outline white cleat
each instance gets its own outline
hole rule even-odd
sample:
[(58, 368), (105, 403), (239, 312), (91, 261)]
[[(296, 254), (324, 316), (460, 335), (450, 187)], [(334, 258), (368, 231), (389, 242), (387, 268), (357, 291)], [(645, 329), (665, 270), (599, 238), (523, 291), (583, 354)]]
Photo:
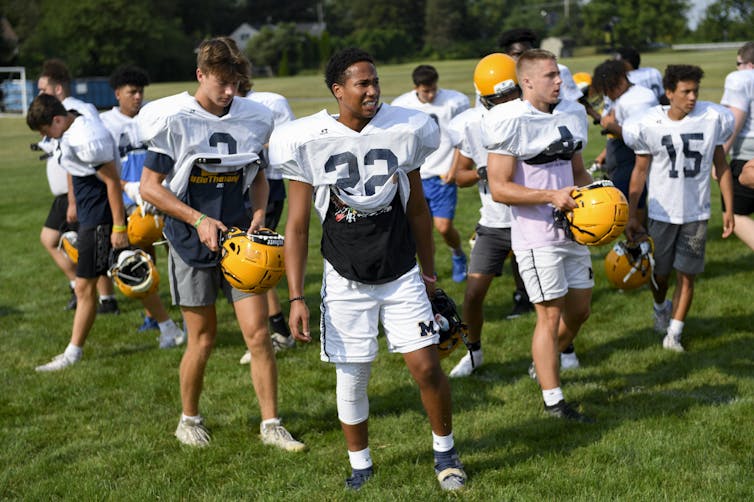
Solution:
[(560, 370), (568, 370), (580, 368), (580, 364), (575, 352), (569, 353), (560, 353)]
[(211, 437), (209, 432), (204, 424), (203, 419), (200, 415), (197, 419), (182, 417), (175, 432), (176, 438), (183, 444), (196, 447), (205, 447), (209, 445)]
[(294, 439), (288, 431), (281, 424), (280, 420), (278, 419), (270, 423), (260, 425), (260, 437), (263, 443), (269, 445), (273, 445), (286, 451), (295, 452), (299, 452), (306, 449), (306, 445)]
[(35, 367), (35, 371), (40, 372), (49, 372), (58, 371), (64, 369), (77, 363), (78, 359), (71, 358), (64, 353), (56, 356), (49, 363)]
[(467, 352), (450, 372), (449, 375), (452, 378), (465, 377), (470, 375), (483, 363), (483, 354), (481, 350), (477, 351)]
[(671, 350), (677, 352), (684, 352), (685, 350), (681, 343), (681, 334), (676, 335), (668, 333), (663, 339), (662, 345), (664, 349)]

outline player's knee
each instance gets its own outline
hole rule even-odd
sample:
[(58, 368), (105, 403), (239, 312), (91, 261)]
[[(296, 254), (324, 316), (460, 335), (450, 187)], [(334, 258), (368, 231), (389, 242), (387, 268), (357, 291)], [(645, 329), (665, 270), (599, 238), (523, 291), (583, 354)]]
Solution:
[(371, 368), (371, 363), (336, 363), (336, 392), (338, 415), (340, 422), (349, 425), (359, 424), (367, 420), (369, 413), (369, 404), (367, 390)]

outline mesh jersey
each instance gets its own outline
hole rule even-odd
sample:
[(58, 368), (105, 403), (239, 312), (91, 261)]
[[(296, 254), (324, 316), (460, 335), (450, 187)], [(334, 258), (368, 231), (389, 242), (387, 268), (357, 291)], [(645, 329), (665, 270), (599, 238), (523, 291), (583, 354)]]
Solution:
[(634, 70), (629, 71), (627, 75), (629, 82), (651, 90), (655, 96), (658, 102), (664, 95), (664, 88), (662, 80), (662, 75), (658, 69), (651, 67), (641, 67)]
[[(138, 127), (135, 119), (121, 113), (118, 107), (114, 107), (110, 110), (102, 113), (100, 117), (116, 143), (121, 161), (121, 179), (128, 182), (140, 181), (141, 175), (146, 154), (146, 146), (140, 139), (138, 135)], [(136, 203), (123, 191), (123, 198), (126, 208)]]
[[(47, 158), (46, 165), (46, 172), (49, 186), (52, 194), (56, 196), (66, 194), (68, 190), (67, 177), (66, 172), (57, 161), (58, 155), (53, 155)], [(74, 110), (83, 115), (94, 118), (98, 117), (98, 113), (95, 107), (76, 98), (70, 96), (61, 101), (66, 110)], [(53, 138), (44, 138), (39, 144), (40, 148), (47, 153), (54, 153), (58, 148), (58, 140)]]
[[(552, 113), (544, 113), (535, 109), (528, 101), (514, 100), (494, 107), (486, 114), (482, 122), (482, 135), (484, 144), (490, 152), (517, 157), (517, 163), (513, 182), (533, 189), (557, 189), (574, 184), (571, 156), (583, 148), (587, 140), (587, 121), (584, 107), (574, 101), (562, 100), (553, 108)], [(513, 220), (511, 228), (512, 249), (523, 250), (553, 245), (569, 241), (562, 229), (556, 226), (553, 216), (553, 209), (549, 204), (537, 205), (521, 205), (511, 206)]]
[(559, 98), (574, 101), (578, 101), (583, 95), (576, 84), (571, 73), (570, 69), (566, 66), (558, 63), (558, 66), (562, 82), (559, 95)]
[(632, 85), (619, 97), (612, 103), (612, 107), (615, 111), (615, 117), (617, 122), (621, 125), (630, 117), (637, 117), (644, 113), (653, 106), (657, 106), (659, 103), (654, 93), (649, 89), (640, 85)]
[[(260, 152), (269, 139), (273, 122), (271, 112), (266, 107), (247, 99), (234, 99), (225, 115), (219, 117), (204, 110), (190, 94), (184, 93), (147, 103), (137, 116), (140, 137), (148, 146), (147, 167), (166, 175), (165, 185), (181, 201), (228, 226), (248, 227), (249, 219), (244, 207), (243, 193), (256, 175), (259, 166)], [(195, 228), (184, 222), (168, 217), (165, 226), (165, 235), (184, 261), (193, 267), (211, 267), (217, 263), (218, 255), (210, 252), (199, 240)], [(168, 157), (170, 166), (164, 168), (150, 164), (150, 158)]]
[[(487, 110), (482, 105), (465, 111), (453, 118), (448, 129), (453, 146), (459, 149), (460, 153), (474, 162), (477, 167), (486, 167), (488, 153), (482, 141), (481, 122)], [(492, 198), (487, 181), (480, 179), (477, 184), (481, 203), (479, 223), (484, 226), (495, 228), (509, 228), (511, 224), (511, 208), (505, 204), (495, 202)]]
[[(295, 119), (293, 112), (286, 98), (280, 94), (269, 92), (264, 92), (250, 91), (245, 97), (259, 103), (269, 108), (273, 115), (274, 127), (277, 127), (285, 123)], [(272, 168), (270, 167), (264, 171), (268, 179), (282, 179), (282, 174), (279, 169)]]
[(699, 101), (690, 114), (678, 121), (671, 120), (667, 114), (668, 107), (658, 106), (652, 108), (638, 120), (627, 123), (623, 129), (624, 142), (639, 155), (652, 155), (647, 184), (648, 191), (647, 204), (649, 217), (655, 220), (676, 224), (705, 220), (710, 218), (710, 175), (715, 147), (723, 144), (733, 131), (733, 116), (727, 109), (714, 103)]
[[(378, 112), (361, 132), (357, 132), (342, 124), (324, 110), (316, 114), (296, 120), (275, 129), (270, 140), (270, 163), (281, 168), (285, 178), (309, 184), (313, 187), (315, 208), (324, 226), (322, 245), (323, 255), (342, 276), (365, 283), (384, 282), (399, 271), (390, 269), (390, 263), (410, 259), (409, 268), (415, 264), (415, 250), (412, 239), (407, 240), (408, 227), (397, 229), (390, 222), (396, 212), (405, 210), (410, 190), (407, 173), (418, 168), (441, 141), (437, 125), (426, 114), (382, 104)], [(333, 259), (334, 249), (338, 255)]]
[(724, 91), (721, 101), (723, 105), (741, 110), (746, 114), (742, 128), (733, 143), (730, 150), (731, 158), (736, 159), (749, 160), (754, 158), (754, 69), (733, 71), (726, 77)]
[(397, 106), (421, 111), (431, 116), (440, 128), (441, 137), (439, 146), (426, 160), (422, 165), (420, 173), (422, 178), (429, 178), (435, 176), (444, 176), (450, 168), (452, 163), (452, 147), (447, 131), (449, 125), (452, 118), (463, 111), (469, 108), (469, 100), (467, 96), (457, 91), (440, 88), (437, 93), (435, 99), (430, 103), (423, 103), (419, 100), (415, 91), (411, 91), (397, 97), (391, 104)]
[(97, 169), (104, 163), (115, 161), (117, 170), (119, 160), (115, 143), (107, 130), (99, 119), (89, 116), (79, 115), (60, 139), (55, 156), (57, 161), (73, 178), (74, 195), (76, 200), (78, 221), (82, 228), (90, 228), (105, 223), (112, 223), (112, 218), (107, 197), (107, 189), (105, 183), (96, 176)]

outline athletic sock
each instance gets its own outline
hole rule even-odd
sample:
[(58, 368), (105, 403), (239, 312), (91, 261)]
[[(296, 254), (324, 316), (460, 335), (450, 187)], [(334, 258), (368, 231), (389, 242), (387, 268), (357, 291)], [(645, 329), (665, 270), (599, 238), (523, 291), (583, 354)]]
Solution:
[(544, 401), (547, 406), (552, 406), (564, 399), (561, 387), (557, 387), (552, 389), (542, 390), (542, 393)]
[(272, 327), (274, 332), (278, 333), (286, 337), (290, 337), (290, 332), (282, 312), (269, 317), (269, 321)]
[(78, 362), (81, 358), (83, 353), (83, 349), (71, 343), (69, 343), (64, 352), (65, 356), (70, 359)]
[(165, 333), (169, 328), (173, 328), (174, 326), (177, 330), (177, 327), (172, 319), (168, 319), (168, 320), (161, 322), (158, 323), (159, 329), (161, 333)]
[(356, 452), (348, 451), (349, 459), (352, 469), (357, 470), (362, 470), (370, 468), (373, 466), (372, 460), (369, 447), (364, 449)]
[(474, 342), (469, 342), (467, 346), (468, 350), (472, 352), (475, 352), (481, 350), (481, 339), (480, 341)]
[(433, 445), (433, 449), (435, 453), (442, 453), (447, 452), (453, 449), (454, 445), (454, 438), (452, 432), (445, 436), (440, 436), (433, 432), (432, 431)]
[(680, 335), (682, 333), (684, 325), (685, 325), (684, 321), (680, 321), (675, 319), (671, 319), (667, 331), (668, 334)]

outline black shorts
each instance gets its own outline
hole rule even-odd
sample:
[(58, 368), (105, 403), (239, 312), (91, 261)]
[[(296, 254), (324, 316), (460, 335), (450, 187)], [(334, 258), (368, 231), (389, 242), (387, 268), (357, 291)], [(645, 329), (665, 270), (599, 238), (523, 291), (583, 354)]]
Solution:
[(511, 250), (511, 228), (498, 228), (488, 227), (478, 224), (476, 225), (476, 238), (474, 246), (471, 251), (468, 269), (468, 274), (477, 274), (501, 276), (504, 262)]
[(284, 205), (284, 200), (270, 200), (266, 208), (265, 223), (265, 227), (271, 230), (276, 230), (277, 227), (280, 221)]
[(78, 227), (78, 223), (69, 224), (66, 220), (68, 205), (68, 196), (66, 194), (56, 196), (52, 203), (52, 204), (43, 227), (49, 228), (62, 233), (69, 230), (77, 230)]
[(78, 261), (76, 271), (76, 276), (83, 278), (95, 278), (102, 275), (106, 275), (109, 263), (109, 256), (111, 248), (110, 239), (112, 226), (108, 225), (100, 225), (94, 228), (89, 228), (79, 229), (77, 246), (78, 248)]
[[(743, 165), (748, 161), (740, 159), (734, 159), (730, 161), (730, 166), (733, 177), (733, 186), (734, 214), (741, 215), (749, 215), (754, 213), (754, 190), (739, 183), (739, 177), (742, 171)], [(725, 205), (723, 200), (722, 205), (722, 210), (725, 211)]]

